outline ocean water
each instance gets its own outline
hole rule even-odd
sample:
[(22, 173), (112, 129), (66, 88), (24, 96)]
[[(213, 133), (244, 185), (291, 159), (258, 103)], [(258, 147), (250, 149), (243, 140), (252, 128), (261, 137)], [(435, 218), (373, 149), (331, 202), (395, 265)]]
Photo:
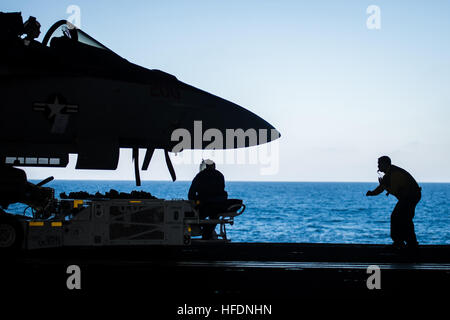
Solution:
[[(235, 225), (227, 227), (228, 236), (234, 242), (293, 242), (316, 243), (368, 243), (390, 244), (390, 215), (396, 203), (395, 197), (382, 194), (376, 197), (365, 197), (366, 190), (376, 188), (376, 183), (335, 183), (293, 182), (226, 182), (226, 188), (230, 198), (242, 198), (247, 207), (243, 215), (235, 218)], [(417, 207), (414, 221), (419, 244), (450, 244), (450, 183), (422, 183), (422, 198)], [(135, 190), (146, 191), (159, 198), (170, 199), (186, 199), (190, 182), (186, 181), (171, 182), (167, 181), (143, 181), (141, 187), (136, 187), (134, 181), (81, 181), (55, 180), (46, 185), (55, 189), (55, 193), (58, 197), (61, 192), (84, 191), (91, 193), (99, 192), (103, 193), (112, 189), (124, 192)], [(19, 205), (11, 205), (8, 211), (22, 213), (25, 206)]]

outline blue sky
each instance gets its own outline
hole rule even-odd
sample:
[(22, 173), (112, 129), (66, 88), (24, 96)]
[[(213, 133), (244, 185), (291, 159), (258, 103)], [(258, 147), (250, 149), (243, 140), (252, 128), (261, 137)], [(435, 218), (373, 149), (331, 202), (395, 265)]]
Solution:
[[(71, 16), (65, 11), (69, 5), (77, 5), (81, 10), (81, 26), (83, 30), (129, 61), (151, 69), (159, 69), (174, 75), (180, 80), (232, 101), (254, 112), (274, 125), (282, 134), (279, 144), (279, 169), (275, 175), (261, 175), (261, 165), (224, 164), (218, 166), (229, 180), (330, 181), (376, 181), (376, 160), (381, 155), (389, 155), (395, 163), (410, 171), (420, 181), (450, 182), (450, 36), (450, 1), (193, 1), (16, 1), (2, 1), (0, 11), (21, 11), (25, 20), (30, 15), (36, 16), (42, 25), (42, 37), (53, 22)], [(53, 175), (57, 178), (133, 179), (133, 171), (129, 152), (124, 149), (118, 171), (73, 171), (73, 160), (67, 169), (26, 169), (30, 178), (38, 178)], [(167, 180), (169, 176), (161, 153), (156, 153), (148, 171), (142, 174), (143, 179)], [(378, 5), (381, 11), (381, 30), (369, 30), (365, 24), (368, 17), (366, 10), (369, 5)], [(190, 180), (196, 174), (198, 163), (174, 165), (179, 179)]]

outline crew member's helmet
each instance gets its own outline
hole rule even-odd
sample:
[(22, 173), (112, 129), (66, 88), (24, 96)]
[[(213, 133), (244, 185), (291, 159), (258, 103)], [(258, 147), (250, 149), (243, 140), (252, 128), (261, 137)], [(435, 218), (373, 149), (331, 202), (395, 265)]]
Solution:
[(205, 159), (207, 160), (202, 160), (202, 161), (200, 165), (199, 171), (202, 171), (207, 168), (215, 168), (215, 163), (211, 160), (209, 159)]

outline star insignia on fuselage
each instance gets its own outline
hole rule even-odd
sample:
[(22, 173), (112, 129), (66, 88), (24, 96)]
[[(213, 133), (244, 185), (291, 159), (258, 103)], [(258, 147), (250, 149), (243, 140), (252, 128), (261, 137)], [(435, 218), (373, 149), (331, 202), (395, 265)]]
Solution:
[(48, 99), (49, 102), (37, 102), (33, 103), (33, 111), (42, 112), (46, 117), (52, 123), (51, 132), (53, 134), (64, 134), (67, 128), (69, 119), (69, 115), (73, 113), (78, 113), (78, 105), (74, 105), (66, 104), (64, 98), (60, 95), (56, 95), (52, 98)]
[(33, 104), (33, 110), (36, 111), (46, 112), (47, 114), (47, 118), (50, 119), (55, 116), (60, 114), (64, 114), (77, 113), (78, 111), (78, 105), (72, 105), (61, 103), (59, 98), (56, 94), (52, 102), (46, 103), (41, 102), (37, 102)]

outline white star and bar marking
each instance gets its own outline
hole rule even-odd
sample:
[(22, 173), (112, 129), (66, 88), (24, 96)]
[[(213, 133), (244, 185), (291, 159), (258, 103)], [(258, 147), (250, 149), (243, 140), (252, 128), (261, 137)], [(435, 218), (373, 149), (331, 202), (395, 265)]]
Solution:
[(54, 116), (59, 115), (57, 114), (77, 113), (78, 111), (78, 105), (61, 104), (58, 97), (56, 96), (55, 95), (54, 102), (50, 103), (47, 103), (37, 102), (33, 104), (33, 110), (36, 111), (44, 111), (49, 110), (50, 112), (48, 116), (49, 119)]
[(52, 133), (61, 134), (65, 132), (67, 127), (69, 114), (78, 112), (78, 105), (74, 105), (64, 104), (60, 103), (58, 96), (55, 96), (54, 101), (49, 103), (37, 102), (33, 104), (33, 110), (42, 112), (49, 111), (47, 118), (50, 119), (53, 117), (55, 117), (53, 125), (51, 131)]

